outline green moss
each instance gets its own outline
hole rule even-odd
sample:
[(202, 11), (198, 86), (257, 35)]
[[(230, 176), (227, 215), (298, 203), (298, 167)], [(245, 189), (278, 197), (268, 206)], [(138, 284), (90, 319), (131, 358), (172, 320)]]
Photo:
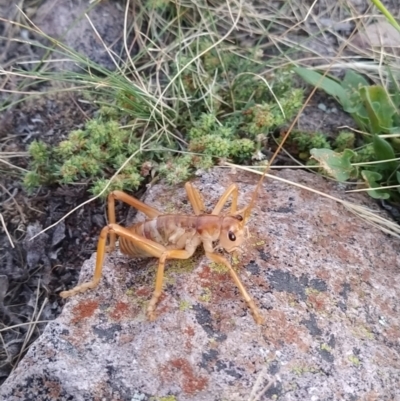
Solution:
[(152, 397), (148, 400), (153, 401), (177, 401), (176, 397), (172, 395), (168, 395), (170, 396), (158, 397)]
[(198, 258), (194, 256), (190, 257), (192, 258), (186, 259), (176, 259), (170, 260), (168, 266), (165, 271), (165, 274), (174, 273), (187, 273), (192, 272), (195, 267), (197, 263)]
[(223, 264), (212, 262), (209, 265), (211, 271), (221, 274), (228, 273), (229, 271), (228, 267), (227, 267)]
[(309, 295), (316, 295), (320, 294), (320, 291), (317, 290), (311, 287), (307, 287), (305, 290), (305, 294), (308, 296)]
[(185, 311), (192, 308), (192, 306), (190, 302), (183, 300), (181, 300), (179, 304), (179, 308), (181, 311)]
[[(105, 197), (113, 190), (134, 191), (141, 185), (145, 177), (157, 173), (171, 185), (187, 181), (196, 169), (206, 169), (218, 162), (220, 158), (229, 159), (236, 163), (249, 163), (255, 155), (259, 154), (269, 133), (289, 121), (302, 105), (303, 90), (293, 88), (293, 75), (289, 70), (282, 71), (269, 81), (268, 85), (256, 75), (261, 66), (250, 59), (229, 51), (217, 52), (214, 48), (199, 57), (200, 68), (190, 65), (181, 72), (181, 68), (190, 62), (200, 49), (206, 50), (215, 44), (203, 38), (183, 50), (171, 65), (171, 71), (179, 72), (179, 83), (185, 87), (185, 95), (190, 101), (190, 109), (186, 108), (187, 102), (181, 102), (173, 114), (163, 109), (164, 116), (174, 122), (173, 130), (163, 118), (162, 124), (167, 134), (157, 136), (157, 140), (148, 147), (152, 149), (141, 152), (144, 137), (160, 132), (160, 127), (150, 115), (159, 114), (141, 96), (136, 89), (130, 89), (122, 85), (116, 89), (111, 102), (103, 99), (97, 117), (87, 122), (84, 128), (72, 131), (67, 138), (57, 146), (51, 147), (42, 142), (34, 141), (29, 148), (31, 159), (30, 171), (25, 177), (25, 186), (31, 191), (41, 185), (83, 183), (88, 184), (91, 193)], [(168, 1), (154, 0), (151, 7), (170, 9)], [(206, 103), (204, 100), (204, 91), (198, 89), (209, 83), (212, 94)], [(135, 156), (115, 177), (109, 186), (108, 181), (135, 152)], [(135, 130), (128, 129), (128, 122), (135, 126)], [(178, 136), (169, 135), (170, 131), (179, 132)], [(137, 121), (148, 121), (145, 127)], [(222, 66), (215, 75), (215, 66)], [(278, 101), (271, 93), (271, 86)], [(181, 154), (188, 150), (191, 154)], [(199, 80), (199, 71), (203, 72)]]
[(206, 303), (210, 302), (212, 294), (211, 289), (207, 288), (205, 288), (204, 287), (203, 292), (199, 297), (199, 300)]
[(323, 350), (328, 351), (326, 352), (331, 352), (332, 350), (332, 348), (328, 345), (324, 343), (322, 345), (321, 343), (320, 349)]
[(353, 365), (357, 367), (360, 366), (361, 363), (359, 359), (354, 355), (350, 355), (348, 358), (348, 359)]
[(302, 366), (296, 366), (292, 368), (292, 372), (299, 376), (301, 376), (308, 373), (317, 373), (319, 370), (317, 368), (310, 366), (304, 365)]
[(354, 148), (355, 140), (355, 135), (353, 132), (347, 131), (340, 131), (334, 142), (334, 143), (333, 147), (336, 152), (341, 152), (345, 150), (346, 149), (352, 149)]
[(356, 337), (369, 340), (373, 340), (374, 339), (374, 335), (373, 334), (369, 329), (364, 326), (360, 325), (362, 326), (357, 326), (353, 331), (353, 333)]

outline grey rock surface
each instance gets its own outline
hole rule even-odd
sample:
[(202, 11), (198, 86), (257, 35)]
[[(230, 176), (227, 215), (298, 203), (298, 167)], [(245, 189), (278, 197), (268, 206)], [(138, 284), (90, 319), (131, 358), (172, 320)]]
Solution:
[[(154, 286), (156, 260), (138, 261), (114, 253), (105, 258), (103, 276), (99, 287), (68, 300), (61, 316), (50, 323), (0, 390), (0, 398), (6, 400), (143, 400), (174, 401), (337, 400), (400, 400), (399, 380), (400, 370), (400, 257), (399, 242), (364, 222), (335, 202), (281, 182), (268, 179), (264, 184), (251, 220), (248, 225), (251, 233), (239, 262), (234, 266), (265, 318), (265, 324), (257, 327), (230, 277), (208, 261), (200, 251), (189, 261), (168, 261), (163, 296), (158, 308), (159, 316), (155, 322), (147, 322), (144, 312)], [(202, 191), (208, 209), (213, 206), (224, 189), (233, 181), (239, 184), (241, 206), (248, 201), (255, 186), (256, 176), (245, 173), (232, 174), (215, 168), (195, 180), (195, 185)], [(146, 202), (167, 213), (191, 213), (182, 185), (172, 188), (156, 185), (148, 191)], [(345, 195), (336, 184), (305, 172), (277, 172), (281, 176), (341, 198)], [(92, 275), (95, 260), (94, 256), (83, 265), (80, 281), (87, 281)], [(361, 195), (345, 196), (353, 201), (373, 207), (373, 202)]]
[[(38, 9), (33, 19), (34, 24), (40, 28), (44, 33), (54, 39), (60, 40), (63, 44), (105, 68), (114, 71), (116, 66), (105, 47), (108, 47), (117, 63), (119, 62), (119, 57), (126, 59), (122, 39), (124, 28), (124, 3), (117, 1), (102, 1), (91, 4), (85, 0), (71, 0), (67, 1), (57, 0), (45, 0)], [(62, 60), (51, 64), (61, 70), (66, 70), (70, 69), (79, 70), (76, 63), (64, 60), (67, 56), (60, 54), (54, 56)], [(43, 37), (39, 34), (36, 39), (43, 42)]]

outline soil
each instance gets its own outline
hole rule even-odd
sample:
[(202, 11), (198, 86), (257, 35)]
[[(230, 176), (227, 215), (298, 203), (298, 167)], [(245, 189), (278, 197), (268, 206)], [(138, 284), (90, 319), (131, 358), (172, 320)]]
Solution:
[[(0, 162), (0, 212), (5, 224), (0, 229), (0, 336), (3, 345), (0, 349), (0, 385), (3, 383), (29, 346), (42, 332), (46, 324), (35, 322), (52, 320), (60, 314), (64, 301), (57, 295), (61, 290), (73, 287), (77, 280), (82, 263), (94, 253), (100, 229), (106, 224), (105, 206), (103, 201), (92, 201), (67, 217), (62, 222), (30, 242), (32, 236), (53, 224), (90, 197), (85, 184), (41, 188), (31, 195), (26, 194), (21, 182), (22, 172)], [(0, 113), (0, 152), (26, 152), (28, 144), (37, 138), (53, 145), (66, 138), (70, 131), (81, 127), (94, 115), (95, 108), (80, 98), (78, 94), (66, 93), (42, 96), (17, 104), (21, 97), (0, 91), (0, 102), (10, 104), (8, 110)], [(346, 115), (335, 109), (330, 117), (316, 106), (321, 102), (319, 98), (309, 107), (300, 121), (300, 126), (315, 131), (332, 132), (342, 125), (348, 125), (352, 122)], [(0, 40), (0, 61), (4, 67), (16, 60), (36, 59), (35, 48), (24, 44), (18, 44)], [(28, 160), (25, 155), (7, 160), (21, 169), (28, 169)], [(2, 37), (12, 37), (12, 33), (4, 23), (0, 21), (0, 33)], [(17, 90), (17, 82), (11, 79), (2, 85), (2, 89)], [(127, 215), (127, 207), (118, 204), (117, 211), (120, 221)], [(49, 86), (29, 86), (30, 91), (47, 91)], [(328, 108), (333, 110), (335, 106), (329, 101)], [(24, 2), (29, 5), (37, 2)]]

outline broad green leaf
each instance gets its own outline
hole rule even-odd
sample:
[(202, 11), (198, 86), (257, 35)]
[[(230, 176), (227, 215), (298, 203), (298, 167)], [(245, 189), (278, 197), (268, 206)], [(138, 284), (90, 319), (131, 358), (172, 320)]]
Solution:
[(311, 157), (318, 161), (320, 163), (320, 167), (324, 169), (327, 174), (342, 182), (346, 180), (355, 175), (356, 169), (351, 165), (350, 160), (355, 154), (352, 150), (346, 149), (340, 153), (335, 152), (329, 149), (314, 149), (316, 148), (310, 150)]
[[(391, 91), (393, 104), (398, 108), (400, 107), (400, 86), (397, 79), (392, 72), (392, 71), (389, 65), (386, 71), (388, 71), (389, 81), (388, 85), (394, 89)], [(399, 114), (399, 112), (397, 112), (397, 117)]]
[(389, 142), (382, 138), (378, 135), (374, 135), (373, 140), (373, 145), (376, 159), (379, 161), (382, 161), (382, 163), (376, 166), (380, 169), (393, 171), (398, 167), (399, 163), (398, 161), (385, 162), (385, 160), (393, 159), (396, 157), (392, 146)]
[(317, 86), (322, 89), (327, 93), (332, 96), (336, 98), (342, 106), (345, 111), (349, 112), (351, 105), (348, 94), (341, 84), (328, 77), (323, 77), (322, 75), (315, 71), (300, 67), (298, 67), (293, 69), (299, 75), (307, 82), (312, 85)]
[(361, 87), (368, 86), (369, 86), (369, 84), (367, 80), (361, 75), (357, 73), (352, 70), (347, 70), (347, 71), (344, 78), (342, 82), (342, 85), (345, 89), (358, 91)]
[(367, 185), (371, 188), (369, 191), (367, 191), (370, 196), (375, 199), (389, 199), (390, 197), (390, 193), (386, 190), (376, 190), (372, 188), (377, 188), (381, 186), (377, 181), (379, 181), (382, 179), (382, 175), (374, 171), (364, 170), (361, 173), (362, 176)]
[(370, 121), (368, 117), (368, 114), (363, 104), (359, 103), (357, 108), (355, 108), (354, 112), (351, 113), (351, 115), (361, 130), (369, 132), (370, 130)]
[(377, 134), (383, 132), (387, 132), (393, 125), (393, 115), (397, 112), (390, 100), (387, 91), (382, 86), (376, 85), (372, 86), (364, 87), (360, 88), (360, 93), (369, 117), (371, 124), (372, 132), (370, 133)]

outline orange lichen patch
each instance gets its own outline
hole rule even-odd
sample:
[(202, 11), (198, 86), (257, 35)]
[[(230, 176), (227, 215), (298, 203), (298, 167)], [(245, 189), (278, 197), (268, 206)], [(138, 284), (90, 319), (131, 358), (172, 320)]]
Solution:
[(118, 344), (121, 345), (123, 345), (131, 343), (134, 341), (135, 337), (132, 333), (128, 333), (130, 334), (124, 334), (119, 336)]
[(391, 299), (384, 298), (381, 296), (377, 296), (373, 298), (373, 303), (377, 306), (378, 306), (381, 312), (381, 314), (385, 315), (386, 317), (397, 318), (398, 314), (396, 310), (396, 306), (389, 300)]
[(302, 340), (308, 338), (308, 334), (303, 327), (291, 324), (288, 320), (284, 312), (276, 310), (266, 311), (266, 317), (265, 321), (269, 323), (265, 332), (265, 333), (269, 341), (270, 341), (277, 347), (282, 347), (288, 344), (295, 344), (303, 352), (307, 352), (309, 348), (309, 344)]
[(371, 272), (370, 270), (364, 270), (361, 277), (363, 282), (367, 282), (366, 283), (370, 282)]
[(396, 369), (400, 369), (400, 362), (397, 355), (393, 350), (393, 349), (386, 346), (385, 347), (381, 347), (378, 351), (376, 351), (374, 356), (373, 361), (377, 366), (381, 366), (387, 368), (387, 367), (391, 367)]
[(44, 381), (44, 389), (45, 387), (47, 391), (47, 395), (48, 395), (50, 399), (55, 399), (53, 400), (60, 399), (62, 388), (59, 383), (52, 381)]
[(208, 379), (204, 376), (197, 375), (188, 360), (181, 358), (171, 359), (166, 365), (163, 365), (161, 375), (165, 381), (179, 382), (182, 389), (184, 393), (188, 395), (192, 395), (198, 392), (203, 390), (207, 387), (208, 383)]
[(140, 287), (140, 288), (136, 290), (136, 296), (143, 297), (145, 298), (150, 297), (153, 291), (152, 288), (148, 287)]
[(334, 247), (332, 247), (332, 251), (335, 256), (340, 260), (347, 264), (351, 264), (354, 265), (358, 263), (359, 261), (354, 252), (349, 251), (346, 247), (339, 243)]
[(205, 266), (204, 266), (200, 273), (198, 275), (200, 279), (208, 279), (210, 278), (211, 270), (209, 266), (207, 265)]
[(182, 331), (186, 334), (191, 337), (193, 337), (195, 333), (195, 332), (192, 326), (188, 326)]
[(187, 350), (191, 350), (192, 348), (192, 337), (193, 337), (195, 332), (194, 331), (193, 327), (189, 326), (188, 325), (183, 331), (187, 336), (185, 343), (185, 347)]
[(83, 328), (79, 326), (72, 326), (72, 331), (67, 337), (68, 342), (70, 343), (76, 348), (80, 350), (83, 350), (85, 346), (85, 339), (87, 339), (87, 334), (85, 328)]
[(112, 319), (116, 320), (120, 320), (128, 314), (129, 310), (129, 304), (121, 301), (118, 301), (114, 309), (111, 311), (110, 316)]
[(321, 211), (319, 214), (320, 219), (323, 224), (326, 225), (330, 226), (330, 225), (338, 223), (337, 222), (337, 216), (333, 215), (331, 212), (327, 211)]
[(381, 399), (381, 395), (373, 390), (363, 395), (362, 399), (366, 401), (377, 401)]
[(316, 275), (318, 278), (326, 281), (330, 279), (331, 275), (331, 272), (329, 270), (325, 269), (320, 269), (316, 271)]
[(384, 333), (387, 338), (390, 342), (397, 343), (400, 339), (400, 327), (397, 326), (393, 326), (385, 330)]
[(311, 292), (307, 297), (307, 304), (312, 306), (316, 311), (324, 311), (326, 310), (328, 297), (325, 293), (317, 293)]
[(96, 301), (84, 301), (74, 307), (72, 313), (74, 316), (72, 320), (72, 323), (76, 323), (86, 318), (91, 317), (98, 308), (100, 302)]

